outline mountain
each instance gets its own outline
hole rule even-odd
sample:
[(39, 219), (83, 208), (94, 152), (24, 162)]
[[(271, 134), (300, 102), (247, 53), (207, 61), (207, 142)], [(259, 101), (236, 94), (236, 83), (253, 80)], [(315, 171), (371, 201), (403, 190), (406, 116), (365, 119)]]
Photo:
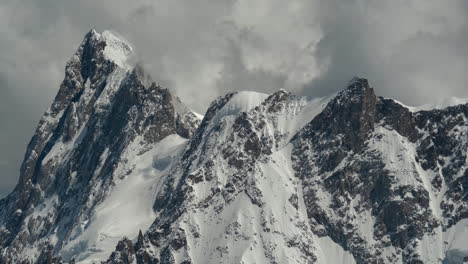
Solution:
[(1, 263), (19, 263), (28, 259), (43, 263), (49, 263), (52, 256), (60, 256), (64, 259), (105, 259), (121, 237), (138, 235), (138, 229), (146, 229), (154, 219), (152, 200), (158, 188), (158, 183), (165, 170), (176, 158), (178, 152), (194, 132), (200, 120), (169, 91), (156, 85), (145, 73), (141, 67), (130, 68), (126, 61), (131, 54), (133, 48), (110, 32), (98, 33), (92, 29), (85, 37), (78, 49), (66, 66), (64, 80), (53, 103), (41, 119), (35, 134), (29, 143), (21, 169), (19, 183), (11, 194), (0, 202), (0, 233)]
[(376, 96), (366, 80), (357, 78), (351, 81), (347, 88), (333, 97), (309, 101), (281, 91), (269, 96), (252, 93), (230, 94), (212, 104), (179, 163), (172, 170), (173, 177), (166, 178), (165, 188), (157, 197), (155, 203), (156, 219), (146, 233), (139, 235), (136, 241), (122, 239), (107, 263), (202, 263), (442, 263), (461, 263), (467, 261), (468, 237), (467, 203), (468, 171), (466, 173), (468, 128), (468, 105), (458, 105), (440, 110), (413, 112), (395, 101)]
[(28, 147), (17, 187), (8, 197), (0, 201), (0, 263), (255, 263), (463, 263), (468, 261), (468, 100), (453, 100), (444, 105), (420, 108), (408, 107), (394, 100), (377, 96), (366, 79), (355, 78), (339, 93), (323, 98), (306, 98), (281, 90), (271, 95), (253, 92), (233, 92), (214, 100), (201, 120), (168, 90), (154, 84), (141, 67), (130, 67), (131, 46), (112, 33), (90, 31), (66, 67), (66, 75), (55, 100), (40, 122), (37, 130)]

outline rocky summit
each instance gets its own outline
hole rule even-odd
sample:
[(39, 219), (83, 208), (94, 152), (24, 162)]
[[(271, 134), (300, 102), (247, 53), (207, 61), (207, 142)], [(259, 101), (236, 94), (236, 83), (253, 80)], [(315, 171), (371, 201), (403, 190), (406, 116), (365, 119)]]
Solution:
[(320, 98), (300, 97), (283, 90), (270, 94), (243, 91), (230, 93), (213, 101), (203, 117), (190, 110), (171, 91), (156, 84), (141, 66), (130, 64), (133, 48), (111, 31), (88, 32), (76, 52), (66, 65), (64, 79), (54, 101), (42, 118), (27, 148), (16, 189), (0, 202), (0, 264), (117, 263), (128, 264), (139, 263), (324, 263), (434, 263), (455, 264), (468, 262), (468, 100), (456, 100), (456, 104), (419, 108), (406, 106), (397, 101), (377, 96), (366, 79), (354, 78), (339, 93)]

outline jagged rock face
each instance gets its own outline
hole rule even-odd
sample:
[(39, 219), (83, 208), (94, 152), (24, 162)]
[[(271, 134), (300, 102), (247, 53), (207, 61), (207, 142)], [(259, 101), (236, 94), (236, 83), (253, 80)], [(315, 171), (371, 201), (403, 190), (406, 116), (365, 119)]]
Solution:
[(281, 91), (270, 96), (248, 95), (257, 100), (253, 105), (240, 107), (238, 102), (242, 95), (230, 94), (213, 102), (179, 162), (175, 165), (155, 201), (156, 220), (145, 234), (139, 236), (137, 243), (129, 243), (124, 239), (106, 263), (225, 263), (389, 263), (456, 263), (466, 257), (466, 247), (463, 243), (466, 232), (466, 151), (467, 133), (466, 104), (441, 110), (414, 111), (392, 100), (378, 97), (365, 79), (354, 79), (346, 89), (333, 98), (310, 102)]
[[(466, 105), (451, 107), (446, 109), (413, 113), (403, 106), (389, 99), (376, 98), (365, 80), (355, 80), (348, 89), (342, 92), (329, 104), (325, 110), (299, 132), (292, 141), (294, 145), (293, 158), (295, 169), (303, 182), (304, 197), (311, 226), (316, 234), (328, 236), (351, 252), (358, 263), (437, 263), (441, 259), (432, 259), (422, 255), (424, 237), (440, 235), (449, 227), (466, 216), (467, 205), (463, 198), (463, 177), (466, 160), (466, 132), (467, 120)], [(353, 114), (349, 113), (351, 108), (355, 109)], [(363, 229), (363, 222), (368, 226)], [(453, 183), (455, 177), (459, 182)], [(461, 157), (454, 155), (453, 150)]]
[[(378, 151), (373, 149), (370, 142), (385, 140), (374, 131), (377, 99), (366, 80), (354, 80), (348, 89), (342, 92), (329, 104), (325, 110), (299, 132), (292, 141), (294, 145), (293, 158), (295, 169), (303, 182), (304, 198), (312, 228), (316, 234), (330, 236), (333, 240), (352, 252), (356, 260), (361, 263), (394, 261), (381, 258), (383, 249), (393, 246), (405, 248), (411, 238), (421, 236), (426, 232), (430, 232), (436, 224), (428, 209), (429, 196), (423, 187), (415, 190), (406, 186), (393, 190), (392, 185), (392, 171), (387, 170), (385, 162)], [(414, 221), (422, 221), (424, 229), (408, 230), (398, 230), (401, 225), (410, 223)], [(395, 196), (404, 197), (408, 192), (413, 192), (417, 195), (415, 199), (392, 201)], [(368, 222), (373, 234), (364, 233), (359, 227), (362, 222)], [(421, 213), (417, 208), (422, 208)]]
[[(0, 235), (1, 263), (17, 263), (23, 260), (41, 263), (49, 263), (56, 255), (67, 255), (66, 259), (71, 259), (76, 252), (94, 246), (83, 244), (67, 250), (67, 254), (61, 254), (69, 242), (80, 237), (84, 229), (99, 217), (95, 212), (96, 207), (104, 201), (112, 191), (116, 182), (130, 175), (135, 166), (129, 156), (130, 147), (139, 146), (135, 155), (142, 155), (152, 149), (157, 143), (171, 135), (176, 135), (181, 138), (189, 138), (197, 127), (199, 120), (175, 97), (169, 91), (154, 84), (139, 66), (132, 70), (124, 60), (132, 51), (131, 47), (109, 32), (99, 34), (93, 30), (87, 34), (76, 53), (66, 65), (65, 78), (51, 107), (44, 115), (39, 124), (35, 134), (28, 146), (21, 170), (19, 183), (12, 194), (0, 202)], [(121, 167), (128, 167), (124, 172)]]
[[(145, 236), (143, 246), (135, 248), (136, 254), (135, 258), (142, 263), (153, 263), (159, 261), (164, 263), (188, 261), (196, 263), (222, 263), (226, 261), (230, 263), (308, 263), (324, 260), (326, 256), (317, 253), (319, 246), (314, 240), (317, 238), (310, 228), (300, 192), (300, 180), (296, 178), (290, 164), (286, 160), (290, 159), (287, 144), (296, 131), (323, 109), (326, 100), (310, 103), (314, 106), (312, 111), (305, 100), (281, 91), (270, 96), (262, 96), (253, 107), (247, 107), (238, 111), (232, 111), (232, 106), (245, 99), (239, 94), (226, 96), (215, 101), (209, 109), (181, 162), (172, 174), (178, 176), (168, 181), (166, 191), (157, 196), (155, 209), (161, 213)], [(119, 252), (115, 252), (108, 263), (126, 262), (120, 256)], [(143, 255), (151, 255), (151, 262), (141, 261)], [(257, 97), (255, 93), (248, 97)]]
[[(318, 135), (300, 135), (304, 137), (310, 136), (314, 145), (323, 141), (330, 141), (330, 145), (323, 145), (324, 149), (334, 144), (339, 144), (343, 147), (342, 152), (351, 151), (359, 151), (374, 128), (374, 117), (376, 109), (376, 96), (366, 80), (362, 79), (356, 79), (352, 81), (347, 89), (339, 93), (315, 119), (305, 127), (301, 133), (312, 133), (319, 131)], [(332, 160), (336, 163), (340, 163), (340, 154)], [(336, 164), (330, 164), (329, 169), (333, 169)], [(341, 137), (336, 138), (337, 134)]]
[(310, 99), (299, 97), (282, 90), (270, 95), (252, 92), (234, 92), (219, 98), (212, 103), (201, 121), (171, 93), (153, 83), (141, 67), (130, 67), (127, 60), (133, 48), (112, 34), (90, 31), (67, 66), (65, 78), (54, 102), (42, 119), (26, 153), (18, 186), (7, 198), (0, 201), (0, 263), (167, 263), (461, 263), (468, 260), (468, 156), (468, 104), (421, 111), (375, 95), (367, 80), (355, 77), (343, 91), (331, 97)]
[[(133, 246), (128, 245), (125, 250), (116, 250), (107, 263), (131, 263), (132, 259), (140, 263), (307, 263), (316, 260), (312, 240), (313, 234), (303, 220), (305, 216), (302, 211), (298, 210), (297, 195), (298, 181), (293, 178), (282, 178), (283, 174), (265, 171), (264, 166), (280, 166), (274, 164), (281, 156), (272, 158), (271, 154), (285, 145), (292, 135), (287, 129), (282, 131), (274, 128), (279, 124), (300, 114), (305, 105), (304, 100), (281, 91), (270, 96), (254, 93), (242, 93), (230, 94), (214, 102), (208, 110), (203, 121), (191, 141), (181, 160), (170, 173), (173, 177), (167, 179), (162, 192), (157, 195), (154, 208), (158, 213), (155, 221), (146, 234)], [(283, 195), (274, 199), (275, 187), (286, 186), (286, 191), (279, 190)], [(134, 257), (128, 258), (128, 252), (136, 252)], [(278, 206), (271, 206), (272, 199), (277, 201)], [(289, 226), (287, 231), (281, 228), (287, 222)]]
[(449, 107), (440, 110), (426, 111), (421, 111), (414, 113), (388, 99), (382, 99), (379, 106), (383, 113), (391, 111), (400, 115), (400, 122), (394, 114), (391, 121), (389, 115), (376, 117), (386, 126), (394, 128), (399, 134), (407, 138), (410, 142), (414, 142), (416, 146), (416, 162), (418, 162), (423, 170), (431, 174), (430, 179), (431, 188), (437, 193), (445, 194), (440, 207), (443, 218), (442, 224), (444, 228), (448, 228), (461, 219), (467, 218), (467, 195), (466, 182), (467, 178), (466, 165), (467, 155), (466, 151), (468, 147), (466, 139), (467, 131), (468, 104), (463, 104)]

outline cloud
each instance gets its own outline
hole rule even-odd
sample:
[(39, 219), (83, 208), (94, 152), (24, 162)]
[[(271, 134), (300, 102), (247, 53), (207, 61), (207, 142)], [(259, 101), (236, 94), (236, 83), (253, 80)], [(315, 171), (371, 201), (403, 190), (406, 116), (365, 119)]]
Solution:
[(410, 105), (418, 105), (435, 101), (439, 98), (451, 96), (468, 97), (468, 79), (466, 74), (468, 59), (467, 50), (465, 44), (468, 37), (468, 24), (466, 20), (466, 1), (443, 2), (439, 1), (409, 1), (405, 0), (389, 1), (355, 0), (346, 2), (334, 0), (330, 1), (319, 1), (320, 7), (314, 15), (318, 17), (323, 36), (317, 45), (315, 57), (322, 72), (306, 86), (303, 92), (309, 95), (321, 95), (340, 89), (347, 80), (356, 75), (368, 78), (375, 87), (378, 94), (398, 99)]
[(2, 147), (0, 159), (9, 162), (0, 164), (2, 182), (0, 191), (11, 189), (18, 176), (18, 168), (27, 143), (33, 132), (38, 120), (53, 98), (64, 75), (63, 70), (66, 62), (74, 52), (86, 32), (95, 27), (99, 31), (109, 29), (119, 33), (131, 42), (137, 58), (158, 83), (172, 89), (194, 110), (202, 113), (214, 98), (233, 90), (250, 90), (270, 92), (283, 88), (309, 96), (325, 95), (340, 89), (353, 75), (368, 77), (380, 95), (396, 98), (408, 104), (422, 104), (440, 97), (453, 96), (468, 97), (466, 70), (468, 59), (466, 44), (468, 40), (467, 1), (405, 0), (387, 1), (365, 0), (256, 0), (252, 1), (232, 0), (143, 0), (135, 1), (113, 0), (41, 0), (5, 0), (0, 2), (0, 74), (0, 143)]

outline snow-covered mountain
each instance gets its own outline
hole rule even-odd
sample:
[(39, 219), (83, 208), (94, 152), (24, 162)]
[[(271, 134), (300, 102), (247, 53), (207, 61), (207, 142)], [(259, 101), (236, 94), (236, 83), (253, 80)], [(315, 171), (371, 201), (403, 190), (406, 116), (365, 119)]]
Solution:
[(87, 260), (88, 264), (93, 260), (106, 259), (122, 236), (132, 237), (137, 235), (139, 230), (146, 230), (154, 219), (153, 201), (165, 172), (177, 158), (180, 151), (194, 132), (200, 120), (169, 91), (153, 83), (140, 67), (131, 68), (126, 62), (133, 49), (110, 32), (97, 33), (93, 30), (88, 33), (75, 54), (66, 65), (65, 78), (51, 107), (43, 116), (29, 145), (21, 169), (20, 180), (14, 191), (5, 199), (0, 202), (0, 243), (2, 263), (18, 263), (27, 259), (43, 263), (52, 256), (59, 256), (66, 260)]
[(281, 90), (271, 95), (253, 92), (234, 92), (219, 98), (211, 104), (202, 120), (169, 91), (156, 85), (140, 66), (132, 67), (128, 61), (133, 49), (113, 33), (90, 31), (66, 67), (66, 75), (55, 100), (40, 122), (37, 130), (28, 147), (17, 187), (8, 197), (0, 201), (0, 263), (226, 263), (462, 263), (468, 259), (468, 101), (452, 100), (447, 105), (419, 108), (408, 107), (394, 100), (378, 97), (365, 79), (355, 78), (340, 92), (325, 98), (304, 98)]

